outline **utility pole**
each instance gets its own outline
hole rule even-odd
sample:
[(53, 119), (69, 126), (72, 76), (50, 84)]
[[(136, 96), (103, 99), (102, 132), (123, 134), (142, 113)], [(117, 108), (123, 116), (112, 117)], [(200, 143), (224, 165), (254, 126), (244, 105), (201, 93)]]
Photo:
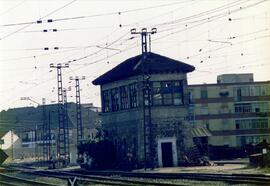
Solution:
[(69, 135), (68, 117), (68, 108), (67, 103), (68, 105), (67, 100), (67, 90), (65, 89), (63, 89), (63, 93), (64, 109), (64, 116), (65, 130), (66, 130), (65, 132), (67, 136), (66, 135), (65, 141), (66, 139), (65, 143), (67, 148), (67, 163), (71, 162), (70, 161), (70, 150)]
[(67, 149), (66, 138), (68, 137), (66, 132), (65, 115), (64, 117), (65, 114), (63, 98), (63, 94), (62, 77), (62, 68), (68, 68), (69, 66), (69, 64), (60, 64), (60, 63), (56, 65), (52, 64), (50, 64), (50, 68), (56, 68), (57, 70), (57, 78), (58, 96), (58, 125), (59, 123), (58, 130), (57, 151), (57, 155), (58, 161), (63, 161), (63, 165), (66, 165), (67, 161), (67, 157), (68, 157), (67, 153)]
[(80, 77), (76, 76), (74, 77), (70, 77), (70, 80), (75, 80), (76, 97), (76, 111), (77, 127), (77, 146), (79, 146), (82, 142), (84, 138), (83, 131), (82, 114), (81, 109), (80, 92), (80, 80), (85, 80), (85, 76)]
[(44, 98), (42, 98), (42, 103), (43, 119), (43, 133), (42, 137), (43, 141), (43, 160), (45, 161), (49, 160), (48, 147), (48, 125), (46, 115), (46, 99)]
[(37, 128), (37, 123), (35, 126), (35, 130), (33, 131), (34, 133), (35, 147), (35, 160), (39, 159), (37, 158), (38, 156), (38, 150), (37, 141), (38, 137), (37, 132), (38, 131)]
[(14, 159), (14, 143), (13, 134), (13, 130), (11, 130), (11, 157), (13, 161)]
[(48, 159), (51, 160), (51, 127), (50, 129), (51, 123), (51, 113), (49, 110), (48, 117), (48, 131), (47, 129), (48, 133), (48, 138), (47, 136), (48, 142)]
[(142, 106), (143, 114), (143, 120), (144, 142), (144, 167), (145, 169), (149, 168), (153, 168), (153, 164), (154, 150), (152, 142), (153, 140), (152, 132), (151, 111), (151, 90), (150, 77), (151, 79), (150, 72), (150, 65), (147, 61), (146, 59), (148, 51), (147, 40), (147, 36), (149, 36), (149, 50), (151, 47), (151, 34), (155, 34), (158, 30), (156, 28), (152, 28), (150, 32), (146, 30), (148, 29), (144, 28), (139, 32), (138, 33), (134, 27), (132, 30), (131, 28), (131, 34), (137, 34), (141, 35), (142, 55), (141, 63), (142, 81), (142, 86), (143, 102)]

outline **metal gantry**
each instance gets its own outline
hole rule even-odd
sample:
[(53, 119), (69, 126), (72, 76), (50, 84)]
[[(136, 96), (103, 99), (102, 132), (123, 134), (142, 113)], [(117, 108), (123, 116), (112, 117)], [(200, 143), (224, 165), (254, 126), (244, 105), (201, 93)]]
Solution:
[(69, 158), (69, 156), (67, 146), (67, 132), (65, 120), (65, 113), (63, 96), (63, 92), (62, 73), (62, 68), (68, 68), (69, 66), (69, 64), (61, 64), (53, 65), (55, 64), (50, 64), (50, 68), (56, 68), (57, 70), (57, 77), (58, 97), (58, 130), (57, 149), (57, 157), (59, 161), (63, 161), (63, 164), (66, 165)]
[(150, 34), (154, 34), (158, 31), (157, 30), (156, 28), (152, 28), (150, 32), (146, 30), (148, 29), (144, 28), (139, 32), (137, 32), (136, 29), (131, 29), (131, 34), (139, 34), (141, 35), (142, 55), (141, 63), (142, 81), (142, 86), (143, 102), (142, 106), (143, 114), (143, 120), (144, 142), (144, 168), (153, 168), (153, 159), (154, 155), (153, 140), (152, 130), (151, 111), (151, 90), (150, 77), (151, 79), (150, 72), (150, 65), (146, 58), (147, 58), (148, 49), (147, 42), (147, 36), (149, 36), (149, 50), (151, 47), (151, 42), (150, 44), (151, 38)]
[(80, 91), (80, 80), (85, 80), (85, 76), (80, 77), (76, 76), (77, 77), (70, 77), (70, 80), (75, 80), (76, 97), (76, 111), (77, 127), (77, 145), (81, 144), (84, 138), (83, 131), (82, 115), (81, 108)]

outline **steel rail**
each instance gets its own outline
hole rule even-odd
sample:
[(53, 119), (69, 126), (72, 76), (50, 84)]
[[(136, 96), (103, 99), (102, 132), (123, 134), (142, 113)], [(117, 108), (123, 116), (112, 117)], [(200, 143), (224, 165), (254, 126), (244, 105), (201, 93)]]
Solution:
[(244, 183), (263, 184), (270, 185), (270, 177), (269, 175), (261, 174), (233, 174), (215, 173), (217, 174), (211, 173), (154, 173), (146, 172), (142, 173), (134, 172), (110, 171), (95, 171), (80, 170), (76, 171), (69, 171), (72, 173), (79, 173), (82, 175), (93, 175), (106, 176), (110, 176), (117, 175), (123, 177), (133, 177), (142, 178), (163, 179), (188, 179), (192, 180), (213, 181), (223, 181), (233, 183)]
[(39, 186), (59, 186), (59, 184), (48, 183), (36, 181), (31, 180), (23, 178), (13, 176), (1, 173), (0, 174), (1, 181), (0, 184), (1, 186), (1, 183), (7, 185), (14, 186), (18, 186), (19, 183), (24, 183), (28, 185)]
[[(217, 174), (211, 173), (164, 173), (142, 172), (135, 172), (113, 171), (92, 171), (80, 169), (78, 170), (65, 171), (55, 170), (40, 171), (28, 170), (22, 172), (29, 174), (36, 174), (36, 175), (52, 177), (63, 179), (68, 179), (76, 177), (81, 182), (87, 182), (117, 185), (137, 184), (158, 185), (180, 185), (178, 184), (163, 183), (152, 182), (148, 180), (143, 181), (141, 180), (132, 180), (131, 178), (159, 179), (169, 180), (179, 180), (183, 179), (190, 180), (213, 181), (221, 181), (229, 183), (244, 183), (266, 185), (270, 185), (270, 176), (263, 174), (233, 174), (215, 173)], [(117, 176), (120, 178), (113, 178), (110, 176)]]
[(123, 178), (114, 178), (107, 176), (102, 176), (86, 175), (61, 171), (33, 171), (29, 172), (25, 172), (29, 174), (34, 174), (42, 176), (58, 178), (63, 179), (74, 179), (74, 177), (77, 177), (78, 182), (83, 183), (94, 183), (108, 185), (117, 185), (121, 186), (138, 185), (146, 185), (165, 186), (183, 186), (183, 184), (177, 183), (166, 183), (162, 182), (160, 183), (147, 180), (147, 181), (138, 180)]

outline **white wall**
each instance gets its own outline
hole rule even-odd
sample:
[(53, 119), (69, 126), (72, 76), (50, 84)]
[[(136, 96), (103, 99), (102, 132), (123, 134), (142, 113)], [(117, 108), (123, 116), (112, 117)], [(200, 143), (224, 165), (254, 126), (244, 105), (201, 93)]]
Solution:
[(14, 148), (19, 145), (18, 143), (19, 139), (18, 135), (17, 135), (13, 132), (10, 131), (6, 133), (1, 139), (5, 140), (4, 141), (4, 144), (0, 147), (4, 150), (8, 149), (12, 147), (12, 132), (13, 134), (13, 142)]

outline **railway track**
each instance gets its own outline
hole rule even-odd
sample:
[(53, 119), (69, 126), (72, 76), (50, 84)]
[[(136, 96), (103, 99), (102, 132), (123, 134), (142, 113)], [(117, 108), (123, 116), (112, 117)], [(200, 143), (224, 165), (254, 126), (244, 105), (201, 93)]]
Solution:
[(69, 179), (72, 180), (76, 177), (77, 181), (82, 185), (93, 184), (93, 183), (105, 185), (161, 185), (159, 186), (169, 185), (174, 186), (179, 185), (183, 185), (180, 180), (192, 180), (220, 182), (231, 184), (241, 184), (270, 185), (270, 176), (262, 174), (227, 174), (197, 173), (164, 173), (142, 172), (135, 172), (113, 171), (91, 171), (82, 169), (65, 171), (59, 170), (42, 170), (44, 171), (30, 169), (26, 170), (20, 169), (24, 173), (37, 175), (45, 177), (52, 177), (67, 180)]
[(181, 186), (184, 184), (177, 183), (179, 184), (174, 183), (162, 182), (157, 182), (157, 179), (155, 182), (147, 180), (140, 180), (132, 178), (124, 177), (125, 178), (117, 177), (119, 178), (108, 176), (88, 175), (86, 175), (62, 171), (35, 171), (30, 174), (34, 174), (42, 176), (58, 178), (67, 180), (69, 179), (72, 181), (76, 177), (77, 182), (82, 185), (92, 184), (95, 183), (95, 184), (110, 185), (128, 186), (135, 185), (145, 185), (166, 186)]
[(54, 184), (50, 183), (40, 182), (23, 178), (19, 177), (17, 177), (1, 173), (0, 174), (0, 185), (3, 186), (34, 186), (59, 186), (59, 184)]
[[(225, 182), (229, 184), (239, 184), (246, 183), (244, 184), (266, 185), (270, 185), (270, 176), (253, 174), (220, 174), (198, 173), (144, 173), (113, 171), (94, 171), (79, 170), (75, 171), (34, 171), (33, 174), (64, 179), (72, 179), (76, 177), (80, 183), (95, 183), (107, 185), (152, 185), (163, 186), (167, 185), (170, 186), (183, 185), (180, 180), (193, 180), (210, 181), (214, 181)], [(177, 180), (177, 183), (174, 182)]]

